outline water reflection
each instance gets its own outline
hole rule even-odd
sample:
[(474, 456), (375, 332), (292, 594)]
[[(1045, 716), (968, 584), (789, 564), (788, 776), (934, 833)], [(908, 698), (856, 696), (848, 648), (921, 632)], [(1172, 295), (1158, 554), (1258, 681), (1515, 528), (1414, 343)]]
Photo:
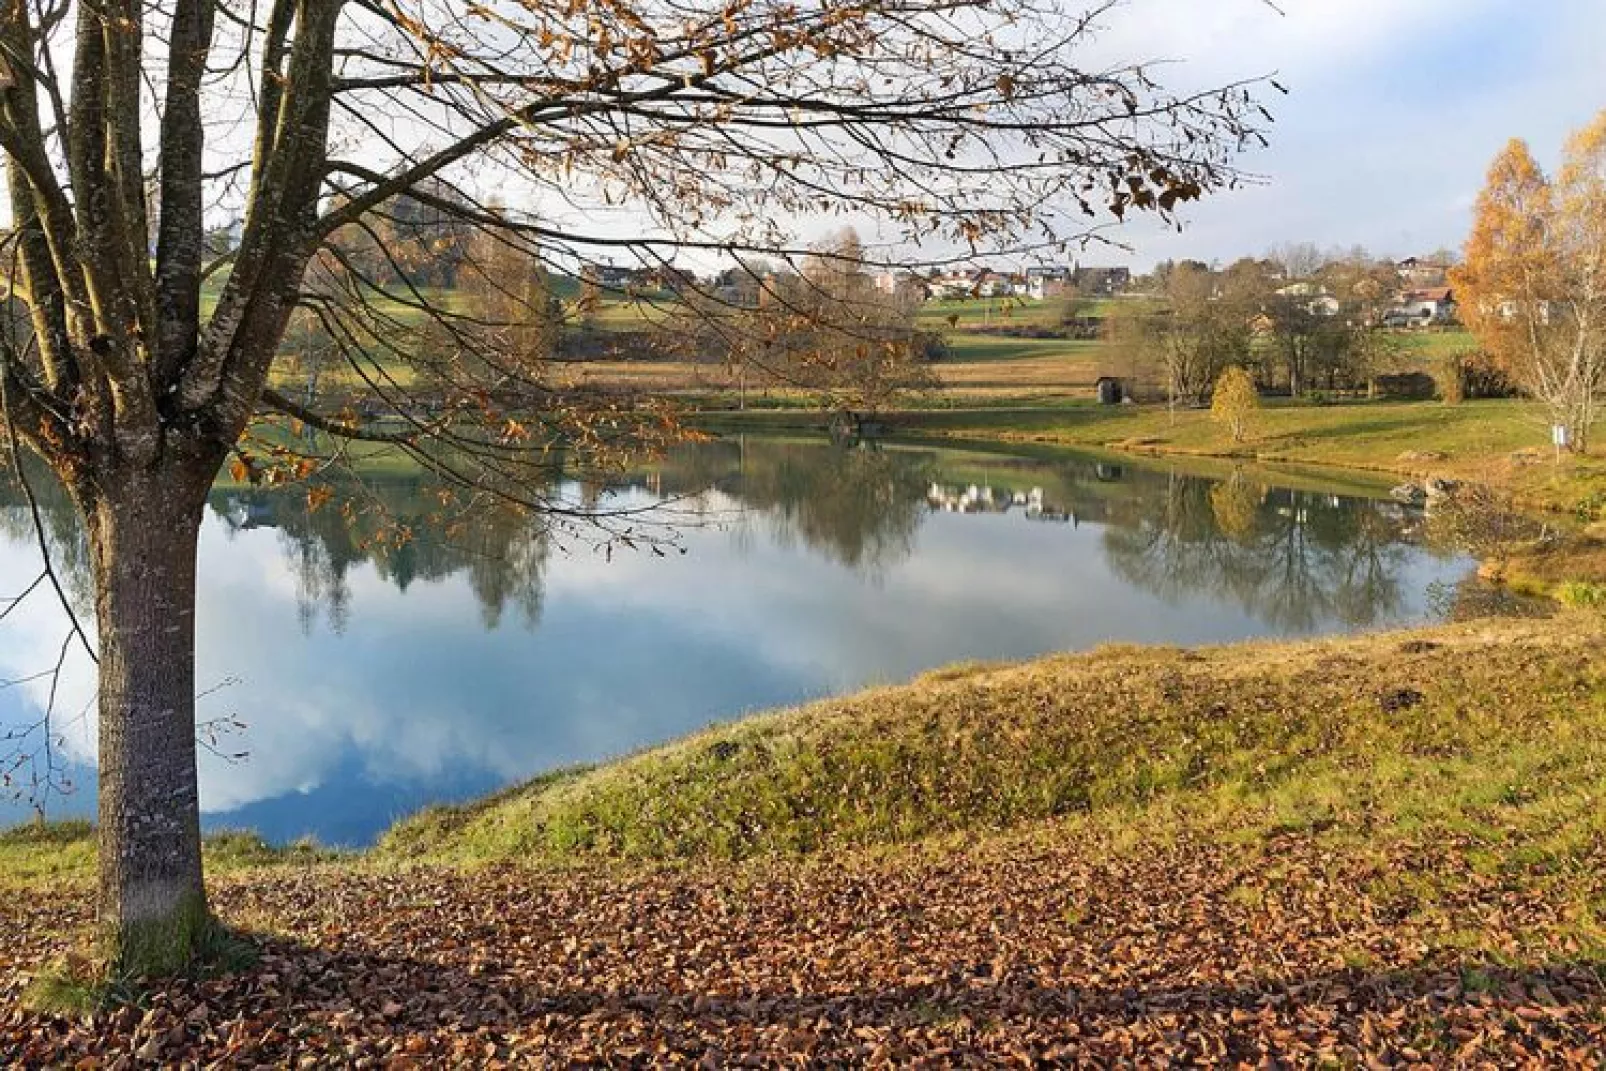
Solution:
[(1405, 598), (1400, 575), (1422, 537), (1422, 519), (1392, 502), (1345, 498), (1330, 494), (1269, 487), (1239, 473), (1215, 483), (1170, 473), (1140, 513), (1108, 528), (1104, 541), (1112, 567), (1126, 579), (1169, 600), (1200, 593), (1234, 602), (1281, 632), (1309, 632), (1328, 620), (1354, 629), (1399, 617)]
[(526, 627), (533, 628), (540, 620), (545, 569), (550, 551), (549, 531), (541, 520), (501, 503), (480, 503), (469, 511), (441, 509), (441, 486), (421, 475), (382, 480), (364, 479), (361, 488), (338, 486), (333, 501), (340, 505), (321, 504), (300, 490), (246, 490), (215, 493), (210, 506), (231, 534), (261, 529), (275, 529), (296, 583), (303, 632), (311, 632), (321, 609), (334, 632), (344, 632), (351, 614), (350, 573), (359, 566), (371, 564), (377, 575), (405, 594), (416, 582), (438, 582), (463, 573), (479, 604), (482, 625), (494, 630), (511, 608)]
[[(202, 686), (239, 681), (203, 700), (202, 716), (240, 715), (246, 762), (203, 758), (203, 799), (213, 825), (252, 825), (279, 839), (311, 832), (329, 841), (363, 843), (396, 816), (428, 801), (468, 796), (557, 764), (600, 759), (760, 708), (906, 677), (951, 660), (1016, 658), (1110, 641), (1193, 643), (1381, 625), (1424, 617), (1430, 591), (1464, 575), (1466, 561), (1425, 548), (1420, 515), (1383, 501), (1279, 484), (1276, 477), (1244, 470), (1215, 480), (1171, 468), (918, 447), (850, 447), (749, 437), (687, 447), (591, 496), (630, 505), (673, 498), (706, 522), (683, 533), (683, 554), (597, 553), (557, 538), (542, 521), (505, 509), (466, 510), (420, 473), (371, 473), (316, 509), (303, 488), (217, 490), (203, 531), (198, 660)], [(0, 626), (0, 681), (35, 671), (60, 638), (46, 601)], [(0, 482), (0, 596), (21, 588), (36, 570), (31, 523), (14, 486)], [(57, 560), (85, 593), (84, 559), (66, 499), (38, 486)], [(0, 691), (0, 726), (35, 716), (44, 696), (29, 685)], [(63, 705), (85, 704), (93, 689), (88, 665), (71, 665)], [(64, 728), (70, 754), (83, 764), (95, 753), (88, 719)]]

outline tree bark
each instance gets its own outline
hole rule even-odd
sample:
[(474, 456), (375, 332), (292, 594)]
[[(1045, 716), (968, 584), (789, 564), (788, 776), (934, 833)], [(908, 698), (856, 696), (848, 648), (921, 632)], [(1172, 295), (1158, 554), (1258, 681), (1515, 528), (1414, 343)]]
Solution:
[(166, 973), (190, 963), (210, 925), (202, 876), (194, 707), (196, 567), (198, 533), (208, 480), (163, 466), (103, 481), (86, 513), (96, 580), (99, 647), (99, 921), (109, 957), (119, 968), (134, 973)]

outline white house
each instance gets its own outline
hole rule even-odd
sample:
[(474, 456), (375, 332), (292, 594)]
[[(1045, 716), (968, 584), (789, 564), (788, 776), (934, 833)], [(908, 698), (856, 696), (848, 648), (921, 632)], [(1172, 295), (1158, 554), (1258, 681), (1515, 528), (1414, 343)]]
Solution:
[(1384, 315), (1385, 326), (1424, 326), (1444, 324), (1454, 321), (1456, 307), (1452, 287), (1440, 286), (1407, 291), (1401, 295), (1396, 306)]
[(1050, 298), (1063, 296), (1072, 285), (1075, 270), (1067, 267), (1047, 266), (1037, 266), (1026, 268), (1026, 281), (1027, 295), (1035, 300), (1045, 300)]
[(939, 300), (972, 297), (977, 293), (982, 273), (973, 268), (952, 268), (931, 277), (927, 284), (931, 297)]
[(1008, 297), (1016, 295), (1017, 290), (1017, 282), (1015, 276), (988, 270), (982, 273), (975, 290), (981, 297), (988, 298)]
[(1445, 285), (1448, 275), (1449, 265), (1426, 260), (1412, 256), (1396, 263), (1395, 268), (1400, 279), (1407, 285), (1414, 288), (1439, 288)]
[(1341, 303), (1327, 291), (1326, 287), (1310, 282), (1299, 282), (1280, 288), (1276, 292), (1279, 297), (1298, 299), (1308, 299), (1304, 306), (1310, 314), (1325, 317), (1335, 317), (1341, 310)]

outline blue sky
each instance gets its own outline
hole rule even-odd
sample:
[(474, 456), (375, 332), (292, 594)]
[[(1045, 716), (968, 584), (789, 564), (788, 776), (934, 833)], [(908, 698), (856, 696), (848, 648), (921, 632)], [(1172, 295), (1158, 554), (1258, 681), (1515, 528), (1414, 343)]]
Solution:
[(1471, 207), (1490, 159), (1511, 136), (1528, 139), (1546, 167), (1553, 166), (1566, 135), (1606, 108), (1606, 2), (1591, 0), (1279, 0), (1281, 17), (1260, 0), (1134, 0), (1115, 15), (1103, 47), (1121, 55), (1180, 59), (1169, 78), (1198, 84), (1272, 71), (1292, 92), (1269, 100), (1276, 119), (1271, 147), (1245, 161), (1267, 184), (1224, 196), (1191, 210), (1183, 234), (1168, 234), (1153, 226), (1130, 227), (1124, 239), (1137, 247), (1129, 259), (1141, 267), (1165, 256), (1228, 260), (1287, 241), (1312, 241), (1324, 246), (1362, 244), (1376, 253), (1400, 256), (1461, 243), (1470, 224)]

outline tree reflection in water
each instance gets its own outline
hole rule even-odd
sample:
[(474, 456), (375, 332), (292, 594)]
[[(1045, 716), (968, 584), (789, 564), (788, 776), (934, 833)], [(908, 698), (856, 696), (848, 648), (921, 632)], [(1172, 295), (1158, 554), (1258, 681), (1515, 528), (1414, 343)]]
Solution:
[(354, 567), (371, 563), (377, 575), (404, 592), (417, 581), (432, 582), (466, 572), (487, 629), (497, 627), (509, 609), (516, 610), (526, 627), (539, 623), (551, 538), (550, 527), (544, 520), (495, 502), (446, 510), (441, 501), (444, 488), (424, 476), (363, 480), (360, 486), (337, 486), (331, 499), (320, 505), (302, 489), (258, 489), (214, 493), (211, 506), (234, 530), (267, 527), (275, 528), (296, 575), (302, 628), (311, 631), (321, 608), (332, 630), (343, 631), (351, 613), (350, 574)]
[(1413, 547), (1421, 542), (1421, 519), (1393, 503), (1264, 486), (1239, 472), (1220, 482), (1174, 473), (1145, 482), (1154, 486), (1138, 496), (1148, 503), (1131, 523), (1112, 525), (1105, 534), (1105, 547), (1112, 565), (1123, 578), (1172, 602), (1196, 593), (1226, 598), (1283, 631), (1309, 631), (1328, 618), (1358, 628), (1398, 615), (1405, 597), (1400, 577)]
[[(1122, 579), (1171, 602), (1197, 595), (1227, 599), (1281, 631), (1308, 631), (1328, 620), (1360, 628), (1398, 615), (1407, 596), (1401, 580), (1407, 560), (1423, 541), (1422, 517), (1393, 503), (1273, 486), (1241, 470), (1222, 480), (1067, 457), (1037, 459), (912, 448), (743, 437), (681, 446), (626, 478), (581, 492), (591, 502), (610, 494), (679, 502), (689, 516), (728, 522), (742, 539), (769, 537), (786, 546), (798, 545), (872, 579), (907, 559), (945, 481), (955, 495), (979, 484), (992, 512), (1018, 511), (1029, 516), (1103, 525), (1102, 552)], [(466, 572), (486, 627), (498, 627), (511, 611), (528, 628), (541, 619), (546, 566), (561, 541), (543, 519), (493, 505), (455, 502), (425, 473), (412, 473), (332, 482), (325, 497), (299, 487), (220, 489), (212, 497), (212, 510), (233, 531), (273, 527), (296, 574), (302, 627), (310, 631), (321, 615), (339, 632), (352, 615), (351, 573), (363, 563), (400, 590)], [(49, 481), (35, 480), (57, 562), (80, 592), (87, 592), (84, 550), (69, 501)], [(32, 526), (15, 484), (0, 477), (0, 532), (13, 541), (32, 539)]]

